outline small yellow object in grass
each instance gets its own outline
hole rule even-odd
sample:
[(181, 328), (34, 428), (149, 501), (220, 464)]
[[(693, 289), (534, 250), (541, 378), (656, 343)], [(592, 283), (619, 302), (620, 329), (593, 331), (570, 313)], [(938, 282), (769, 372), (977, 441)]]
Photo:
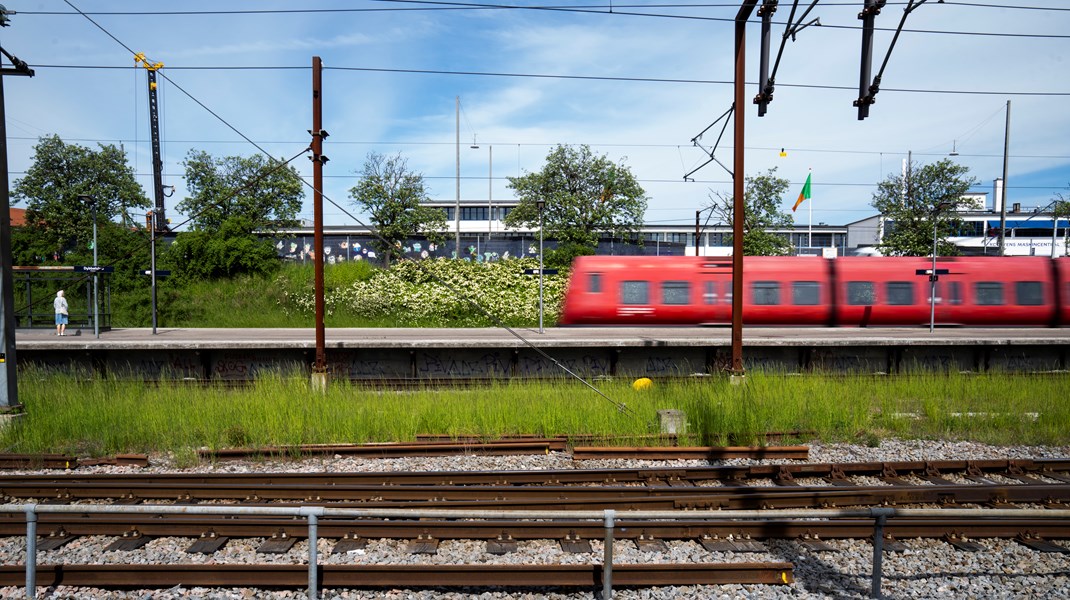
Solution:
[(645, 378), (640, 378), (634, 381), (632, 385), (633, 389), (637, 391), (643, 391), (649, 389), (653, 387), (653, 382), (651, 379), (643, 377)]

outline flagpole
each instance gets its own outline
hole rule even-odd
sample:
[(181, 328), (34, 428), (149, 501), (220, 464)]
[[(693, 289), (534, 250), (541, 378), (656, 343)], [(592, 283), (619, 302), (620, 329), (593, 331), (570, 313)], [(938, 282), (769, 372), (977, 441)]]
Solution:
[[(808, 204), (808, 218), (809, 222), (808, 229), (808, 247), (812, 249), (812, 209), (813, 203), (812, 199)], [(808, 176), (807, 181), (812, 185), (811, 177), (812, 173), (812, 168), (808, 170)], [(811, 194), (812, 197), (812, 191)]]

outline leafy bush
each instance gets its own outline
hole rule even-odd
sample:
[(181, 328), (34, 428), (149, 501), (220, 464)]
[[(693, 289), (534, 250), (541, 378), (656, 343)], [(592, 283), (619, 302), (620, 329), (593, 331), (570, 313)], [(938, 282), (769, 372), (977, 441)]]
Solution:
[[(327, 290), (324, 296), (327, 315), (344, 312), (367, 319), (388, 321), (400, 326), (464, 327), (496, 325), (496, 319), (508, 325), (528, 325), (538, 321), (539, 307), (539, 277), (524, 274), (525, 270), (539, 268), (535, 259), (524, 258), (485, 263), (444, 259), (396, 262), (388, 269), (374, 271), (369, 278), (357, 280), (346, 286)], [(544, 276), (544, 320), (553, 320), (557, 314), (567, 280), (566, 274)], [(300, 311), (314, 311), (314, 298), (310, 287), (306, 291), (295, 293), (289, 299)], [(493, 316), (489, 318), (480, 307)]]

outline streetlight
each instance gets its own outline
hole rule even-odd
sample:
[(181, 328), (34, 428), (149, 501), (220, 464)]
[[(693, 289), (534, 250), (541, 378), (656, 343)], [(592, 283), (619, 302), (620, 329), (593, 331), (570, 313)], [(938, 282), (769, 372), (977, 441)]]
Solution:
[(545, 205), (545, 200), (537, 200), (536, 204), (539, 216), (539, 333), (543, 334), (543, 312), (544, 308), (543, 301), (543, 280), (544, 276), (543, 257), (544, 253), (543, 248), (544, 237), (543, 232), (543, 213)]
[(157, 296), (156, 273), (156, 246), (157, 216), (154, 210), (147, 213), (150, 238), (150, 252), (151, 256), (150, 263), (151, 291), (152, 327), (152, 334), (157, 335)]
[[(94, 197), (86, 195), (82, 195), (78, 197), (80, 201), (88, 205), (92, 211), (93, 221), (93, 266), (98, 267), (98, 256), (97, 207), (97, 203)], [(94, 269), (93, 280), (93, 298), (94, 320), (94, 336), (99, 339), (99, 275), (96, 269)]]
[[(492, 192), (493, 178), (492, 174), (493, 166), (493, 149), (491, 145), (488, 145), (488, 211), (487, 215), (488, 225), (488, 243), (493, 232), (492, 209)], [(470, 147), (472, 149), (480, 149), (479, 145), (475, 143), (475, 137), (473, 143)]]

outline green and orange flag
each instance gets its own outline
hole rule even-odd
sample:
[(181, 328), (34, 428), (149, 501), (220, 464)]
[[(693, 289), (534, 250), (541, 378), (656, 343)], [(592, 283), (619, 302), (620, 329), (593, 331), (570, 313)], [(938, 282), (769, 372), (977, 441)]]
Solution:
[(800, 193), (798, 198), (792, 209), (793, 213), (803, 202), (803, 201), (811, 198), (811, 179), (812, 173), (808, 173), (806, 181), (801, 192)]

